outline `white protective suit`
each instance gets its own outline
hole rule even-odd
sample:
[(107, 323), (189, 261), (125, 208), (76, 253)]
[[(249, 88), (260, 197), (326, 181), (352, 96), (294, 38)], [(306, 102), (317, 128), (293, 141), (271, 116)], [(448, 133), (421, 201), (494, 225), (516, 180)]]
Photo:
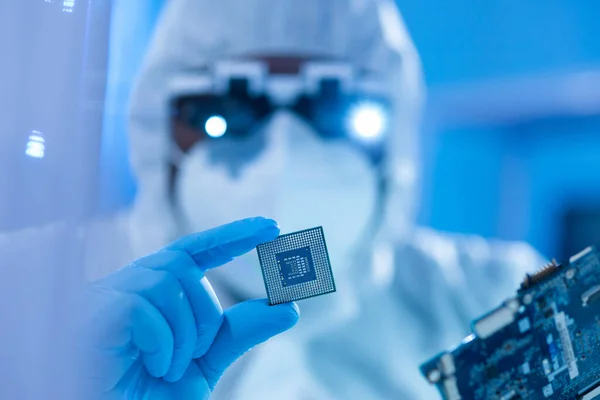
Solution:
[[(423, 83), (419, 58), (392, 0), (244, 0), (171, 0), (163, 13), (132, 99), (130, 132), (132, 164), (140, 186), (132, 217), (132, 237), (136, 256), (155, 250), (177, 236), (247, 216), (260, 215), (277, 219), (284, 233), (323, 224), (338, 285), (338, 293), (301, 302), (302, 319), (298, 327), (254, 351), (217, 386), (216, 398), (251, 399), (430, 399), (436, 396), (419, 374), (418, 365), (444, 348), (454, 345), (468, 334), (469, 321), (511, 294), (527, 269), (535, 268), (543, 262), (527, 245), (494, 243), (478, 238), (460, 238), (416, 228), (413, 223), (418, 179), (417, 134), (423, 95)], [(386, 166), (389, 183), (384, 221), (376, 232), (365, 233), (376, 204), (376, 178), (371, 164), (344, 142), (324, 142), (299, 118), (279, 111), (260, 129), (268, 143), (257, 158), (248, 160), (239, 176), (229, 174), (209, 144), (199, 143), (178, 161), (179, 173), (172, 193), (169, 171), (173, 153), (168, 107), (172, 81), (185, 72), (203, 69), (225, 59), (258, 55), (292, 55), (342, 60), (383, 79), (394, 103)], [(232, 301), (247, 297), (264, 297), (264, 287), (254, 254), (209, 276), (222, 297), (230, 293)], [(227, 151), (245, 144), (224, 141)]]

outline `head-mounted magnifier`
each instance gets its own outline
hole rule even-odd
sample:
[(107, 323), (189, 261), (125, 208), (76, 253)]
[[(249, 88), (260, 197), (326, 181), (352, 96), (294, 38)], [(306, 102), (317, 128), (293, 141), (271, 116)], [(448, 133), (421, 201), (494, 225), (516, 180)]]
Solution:
[(257, 60), (235, 60), (217, 63), (212, 68), (179, 76), (171, 84), (171, 115), (175, 140), (184, 149), (202, 140), (218, 140), (224, 138), (243, 138), (255, 133), (260, 123), (277, 110), (287, 110), (299, 116), (324, 140), (344, 140), (355, 146), (366, 155), (373, 164), (379, 164), (383, 159), (391, 105), (382, 84), (344, 63), (335, 62), (307, 61), (297, 57), (264, 57)]

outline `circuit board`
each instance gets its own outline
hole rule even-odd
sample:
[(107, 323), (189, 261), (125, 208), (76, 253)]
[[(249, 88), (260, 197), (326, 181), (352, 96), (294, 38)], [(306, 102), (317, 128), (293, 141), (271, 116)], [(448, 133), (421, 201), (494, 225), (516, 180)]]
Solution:
[(527, 276), (514, 297), (508, 299), (499, 307), (473, 322), (472, 333), (456, 349), (440, 354), (421, 366), (421, 372), (429, 382), (437, 387), (443, 399), (506, 400), (528, 399), (537, 400), (585, 400), (600, 399), (600, 252), (598, 247), (590, 247), (572, 258), (562, 266), (554, 262), (538, 272)]

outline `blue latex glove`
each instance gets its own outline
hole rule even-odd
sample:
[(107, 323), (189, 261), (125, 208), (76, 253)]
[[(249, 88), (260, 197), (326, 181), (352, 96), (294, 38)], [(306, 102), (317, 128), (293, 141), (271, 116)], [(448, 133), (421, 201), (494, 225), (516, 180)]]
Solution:
[(104, 279), (93, 284), (91, 300), (92, 312), (84, 330), (87, 348), (91, 353), (86, 355), (87, 363), (93, 365), (92, 372), (93, 390), (104, 398), (155, 399), (207, 399), (226, 368), (250, 348), (292, 327), (298, 321), (298, 308), (293, 302), (270, 307), (265, 299), (243, 302), (223, 312), (220, 303), (204, 274), (206, 270), (220, 266), (253, 249), (256, 245), (274, 239), (279, 233), (277, 222), (262, 218), (250, 218), (182, 238), (156, 253), (138, 260)]

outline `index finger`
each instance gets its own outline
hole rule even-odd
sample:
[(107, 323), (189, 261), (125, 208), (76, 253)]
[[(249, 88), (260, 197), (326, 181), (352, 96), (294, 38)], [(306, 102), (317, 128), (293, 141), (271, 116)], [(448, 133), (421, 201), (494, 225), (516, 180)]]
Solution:
[(234, 258), (249, 252), (259, 244), (273, 240), (279, 235), (280, 230), (276, 221), (261, 217), (255, 217), (237, 221), (202, 232), (188, 235), (168, 245), (164, 250), (182, 251), (190, 255), (197, 265), (204, 271), (220, 266), (229, 262)]

